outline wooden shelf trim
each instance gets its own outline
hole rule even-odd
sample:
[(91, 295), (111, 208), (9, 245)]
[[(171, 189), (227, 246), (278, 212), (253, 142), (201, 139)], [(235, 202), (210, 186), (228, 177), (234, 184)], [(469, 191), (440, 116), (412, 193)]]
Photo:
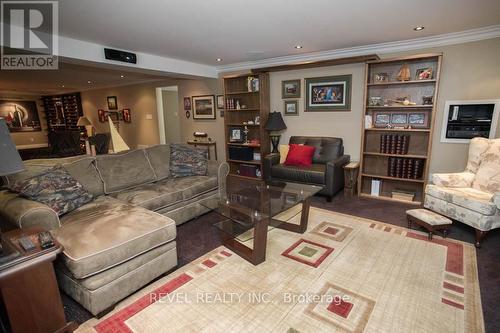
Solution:
[(254, 177), (244, 176), (232, 173), (230, 173), (229, 176), (237, 177), (237, 178), (253, 180), (259, 181), (263, 179), (259, 177)]
[(430, 132), (430, 129), (403, 129), (385, 128), (368, 128), (364, 130), (367, 131), (383, 131), (402, 132)]
[(392, 154), (388, 153), (370, 152), (365, 152), (362, 154), (367, 155), (377, 156), (390, 157), (395, 157), (412, 158), (427, 159), (427, 156), (425, 155), (411, 154)]
[(235, 95), (248, 94), (252, 94), (259, 93), (259, 91), (240, 91), (238, 92), (227, 92), (224, 94), (229, 95)]
[(433, 105), (392, 105), (390, 106), (368, 106), (365, 108), (370, 109), (406, 109), (425, 108), (432, 108), (435, 106)]
[(363, 173), (362, 172), (361, 176), (366, 177), (373, 178), (377, 178), (389, 180), (402, 181), (410, 182), (415, 183), (425, 183), (425, 181), (421, 179), (402, 178), (386, 176), (382, 175), (369, 174)]
[(362, 193), (358, 194), (362, 197), (373, 199), (381, 200), (390, 201), (396, 202), (409, 204), (414, 205), (420, 205), (423, 203), (420, 201), (407, 201), (393, 198), (386, 195), (373, 196), (370, 194)]
[(260, 165), (262, 164), (262, 161), (256, 160), (252, 160), (248, 161), (244, 160), (239, 160), (229, 159), (226, 161), (233, 163), (245, 164)]
[(366, 85), (371, 86), (381, 86), (396, 85), (415, 84), (430, 83), (434, 83), (438, 82), (434, 79), (429, 79), (431, 80), (420, 80), (400, 81), (395, 81), (376, 83), (369, 83)]

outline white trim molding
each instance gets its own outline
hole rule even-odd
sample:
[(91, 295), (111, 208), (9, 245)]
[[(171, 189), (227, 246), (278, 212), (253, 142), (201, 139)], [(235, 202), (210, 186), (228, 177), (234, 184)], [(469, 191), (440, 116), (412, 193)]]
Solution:
[(370, 54), (384, 54), (401, 52), (435, 47), (465, 43), (500, 37), (500, 25), (494, 25), (475, 29), (432, 36), (414, 39), (375, 44), (354, 47), (341, 49), (314, 52), (297, 55), (284, 56), (254, 61), (236, 63), (224, 65), (216, 67), (219, 73), (246, 70), (257, 68), (267, 67), (291, 64), (295, 63), (326, 60)]

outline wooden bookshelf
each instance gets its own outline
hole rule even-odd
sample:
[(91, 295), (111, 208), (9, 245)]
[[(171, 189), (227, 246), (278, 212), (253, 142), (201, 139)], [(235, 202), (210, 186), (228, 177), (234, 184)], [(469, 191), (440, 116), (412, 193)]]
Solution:
[[(224, 77), (224, 91), (225, 113), (224, 119), (226, 151), (227, 161), (230, 166), (230, 170), (229, 175), (242, 179), (260, 181), (264, 178), (263, 171), (263, 162), (264, 158), (269, 152), (270, 143), (268, 134), (264, 127), (268, 119), (270, 106), (269, 85), (269, 73), (261, 73), (259, 74), (247, 74), (234, 76)], [(260, 153), (261, 160), (245, 160), (230, 158), (229, 151), (229, 147), (245, 147), (252, 149), (253, 153)], [(231, 128), (240, 128), (244, 131), (245, 125), (248, 130), (248, 142), (254, 140), (258, 140), (258, 144), (255, 143), (249, 144), (242, 142), (230, 142), (230, 132)], [(260, 176), (247, 176), (240, 174), (242, 165), (255, 167), (255, 171), (259, 170)], [(248, 79), (258, 79), (258, 90), (248, 86)], [(260, 116), (260, 120), (259, 124), (244, 124), (250, 121), (255, 122), (256, 116)], [(239, 109), (235, 106), (238, 101)]]
[[(363, 116), (360, 170), (358, 185), (359, 196), (374, 199), (416, 204), (420, 205), (423, 201), (425, 187), (427, 183), (432, 141), (433, 128), (436, 116), (436, 110), (442, 55), (436, 53), (370, 61), (366, 63), (365, 78), (364, 115), (372, 117), (373, 126), (381, 126), (380, 124), (376, 125), (374, 115), (381, 112), (389, 114), (391, 119), (394, 113), (408, 115), (415, 112), (424, 113), (428, 120), (428, 126), (423, 127), (407, 125), (403, 128), (374, 127), (366, 128), (365, 119)], [(394, 174), (391, 162), (396, 158), (417, 160), (423, 165), (420, 176), (405, 177), (400, 173)], [(406, 135), (408, 139), (407, 152), (382, 151), (382, 135)], [(393, 198), (391, 192), (395, 190), (414, 193), (413, 203)], [(410, 69), (410, 81), (398, 81), (396, 77), (399, 70), (405, 63)], [(416, 76), (417, 69), (430, 67), (433, 71), (432, 78), (419, 81)], [(392, 100), (405, 96), (417, 104), (405, 106), (392, 102)], [(371, 196), (371, 190), (372, 180), (377, 180), (381, 182), (379, 196)], [(373, 78), (375, 73), (387, 73), (389, 81), (380, 83), (374, 82)], [(369, 106), (370, 97), (381, 97), (384, 105), (380, 106)], [(423, 96), (432, 96), (433, 105), (423, 105)], [(390, 175), (388, 169), (392, 170)]]

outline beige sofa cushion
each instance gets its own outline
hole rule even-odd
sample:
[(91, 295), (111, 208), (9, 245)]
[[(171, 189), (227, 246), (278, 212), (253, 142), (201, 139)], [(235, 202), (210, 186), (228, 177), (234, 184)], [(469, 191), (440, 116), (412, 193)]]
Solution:
[(128, 151), (124, 153), (104, 155), (100, 155), (96, 157), (96, 165), (99, 172), (104, 183), (104, 189), (106, 194), (113, 193), (140, 185), (155, 181), (156, 180), (156, 176), (144, 150), (136, 150)]
[(111, 195), (119, 200), (133, 205), (142, 207), (151, 210), (156, 211), (169, 206), (183, 201), (182, 191), (175, 189), (167, 190), (156, 183), (139, 186), (113, 194)]
[(486, 215), (494, 215), (496, 212), (496, 205), (491, 201), (493, 194), (472, 188), (450, 188), (433, 185), (428, 185), (425, 190), (426, 194), (445, 201), (474, 211)]
[(495, 139), (493, 140), (488, 140), (489, 144), (488, 148), (481, 156), (481, 158), (472, 187), (479, 190), (493, 193), (500, 191), (500, 139)]
[(174, 240), (176, 236), (176, 227), (174, 221), (164, 216), (145, 209), (127, 204), (110, 197), (104, 196), (60, 218), (63, 227), (53, 231), (54, 237), (63, 245), (64, 250), (62, 259), (74, 277), (79, 279), (87, 277), (122, 263), (156, 247)]
[(153, 169), (156, 175), (157, 180), (161, 180), (170, 177), (170, 149), (169, 145), (156, 145), (151, 147), (146, 148), (145, 151)]
[(176, 192), (181, 192), (182, 194), (183, 200), (188, 200), (199, 195), (213, 190), (218, 187), (218, 182), (217, 177), (213, 176), (190, 176), (180, 178), (168, 179), (161, 181), (155, 184), (157, 189), (163, 193)]
[(97, 197), (104, 194), (104, 185), (95, 166), (95, 157), (82, 157), (82, 158), (71, 162), (62, 164), (63, 168), (67, 170), (70, 175), (74, 178), (89, 192), (95, 197)]

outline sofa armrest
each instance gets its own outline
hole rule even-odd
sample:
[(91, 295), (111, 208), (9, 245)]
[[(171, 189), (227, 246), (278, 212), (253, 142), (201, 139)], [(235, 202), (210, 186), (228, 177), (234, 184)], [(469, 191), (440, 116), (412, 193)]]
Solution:
[(493, 196), (491, 200), (496, 206), (499, 211), (500, 209), (500, 192), (496, 192)]
[(454, 188), (467, 187), (471, 187), (475, 176), (473, 173), (467, 172), (463, 172), (459, 173), (445, 173), (433, 174), (432, 179), (433, 183), (438, 186)]
[(344, 187), (344, 173), (343, 166), (350, 162), (350, 155), (343, 155), (332, 161), (326, 162), (326, 172), (325, 179), (327, 191), (330, 196), (332, 196), (339, 191)]
[(226, 178), (229, 172), (229, 164), (225, 162), (221, 162), (212, 160), (208, 160), (208, 176), (216, 176), (218, 180), (218, 187), (219, 195), (221, 194), (225, 194), (226, 192)]
[(14, 193), (7, 191), (0, 191), (0, 214), (5, 221), (17, 228), (26, 228), (34, 226), (40, 226), (48, 230), (53, 230), (58, 228), (61, 226), (58, 214), (53, 210), (44, 204), (21, 197)]
[(278, 153), (271, 153), (264, 157), (264, 170), (263, 170), (266, 181), (271, 179), (271, 170), (273, 165), (275, 165), (279, 164), (280, 160), (280, 154)]

